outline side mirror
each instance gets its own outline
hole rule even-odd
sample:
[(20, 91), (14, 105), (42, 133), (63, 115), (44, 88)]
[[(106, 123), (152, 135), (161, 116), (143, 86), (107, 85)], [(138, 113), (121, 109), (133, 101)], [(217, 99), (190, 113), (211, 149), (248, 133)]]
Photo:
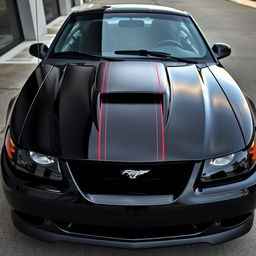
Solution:
[(29, 52), (31, 55), (40, 59), (43, 59), (45, 57), (48, 50), (48, 49), (47, 45), (46, 45), (42, 43), (38, 43), (36, 44), (32, 44), (29, 49)]
[(215, 43), (213, 47), (212, 48), (213, 52), (214, 52), (217, 59), (221, 59), (227, 57), (231, 54), (231, 47), (228, 45), (224, 43)]

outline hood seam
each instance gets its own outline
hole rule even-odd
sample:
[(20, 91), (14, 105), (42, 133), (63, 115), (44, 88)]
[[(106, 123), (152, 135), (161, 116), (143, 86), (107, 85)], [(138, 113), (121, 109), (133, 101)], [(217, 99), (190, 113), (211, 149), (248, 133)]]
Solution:
[(19, 145), (24, 129), (27, 122), (28, 117), (30, 113), (36, 99), (38, 95), (41, 90), (41, 89), (45, 82), (52, 70), (54, 66), (52, 66), (46, 75), (41, 84), (34, 97), (27, 113), (23, 122), (20, 132), (18, 139), (18, 143)]
[(211, 73), (216, 81), (223, 92), (232, 110), (237, 121), (238, 125), (240, 129), (240, 131), (242, 135), (245, 147), (247, 146), (246, 143), (246, 142), (243, 130), (242, 129), (241, 125), (239, 121), (232, 105), (226, 93), (218, 80), (215, 75), (209, 67), (207, 67), (208, 69)]

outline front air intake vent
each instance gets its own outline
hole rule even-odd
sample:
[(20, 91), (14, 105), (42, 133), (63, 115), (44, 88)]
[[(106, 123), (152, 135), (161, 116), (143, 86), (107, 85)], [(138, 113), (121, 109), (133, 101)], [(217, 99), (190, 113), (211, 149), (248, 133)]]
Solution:
[[(78, 185), (83, 192), (89, 194), (132, 195), (172, 195), (175, 200), (182, 192), (187, 184), (192, 172), (194, 166), (194, 162), (178, 163), (163, 163), (141, 164), (112, 163), (84, 161), (70, 161), (69, 164), (71, 171)], [(126, 170), (150, 170), (142, 175), (138, 175), (136, 178), (132, 178), (124, 172)]]
[(116, 104), (114, 103), (121, 104), (152, 104), (159, 103), (161, 99), (163, 102), (163, 96), (162, 94), (144, 93), (105, 93), (100, 96), (103, 101), (103, 102), (107, 102), (110, 104)]

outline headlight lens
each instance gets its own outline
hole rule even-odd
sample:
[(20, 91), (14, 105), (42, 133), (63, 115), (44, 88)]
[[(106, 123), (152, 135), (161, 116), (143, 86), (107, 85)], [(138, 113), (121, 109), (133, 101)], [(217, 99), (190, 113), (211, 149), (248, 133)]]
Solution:
[(39, 177), (57, 181), (62, 180), (62, 175), (59, 166), (57, 158), (51, 156), (47, 156), (42, 154), (17, 148), (13, 142), (11, 138), (9, 131), (6, 136), (5, 145), (8, 157), (17, 170), (26, 173)]
[(204, 184), (208, 184), (214, 182), (218, 182), (237, 177), (243, 175), (247, 173), (251, 170), (250, 157), (247, 150), (239, 152), (232, 154), (218, 158), (209, 160), (206, 160), (204, 166), (201, 176), (201, 183)]
[(232, 154), (218, 158), (212, 159), (210, 162), (211, 165), (216, 166), (224, 166), (230, 164), (234, 158), (234, 154)]
[(41, 154), (30, 151), (30, 156), (33, 161), (38, 164), (43, 165), (51, 165), (53, 164), (55, 160), (54, 157), (48, 156)]

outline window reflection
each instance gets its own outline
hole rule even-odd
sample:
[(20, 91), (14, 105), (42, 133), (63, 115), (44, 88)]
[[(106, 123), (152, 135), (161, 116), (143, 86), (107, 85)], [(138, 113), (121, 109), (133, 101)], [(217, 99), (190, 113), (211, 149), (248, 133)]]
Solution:
[(19, 24), (19, 18), (18, 16), (16, 3), (15, 1), (5, 0), (0, 0), (0, 55), (14, 45), (22, 41), (22, 35)]
[(59, 11), (59, 7), (58, 2), (57, 0), (43, 0), (44, 10), (46, 18), (46, 22), (49, 23), (60, 15)]

